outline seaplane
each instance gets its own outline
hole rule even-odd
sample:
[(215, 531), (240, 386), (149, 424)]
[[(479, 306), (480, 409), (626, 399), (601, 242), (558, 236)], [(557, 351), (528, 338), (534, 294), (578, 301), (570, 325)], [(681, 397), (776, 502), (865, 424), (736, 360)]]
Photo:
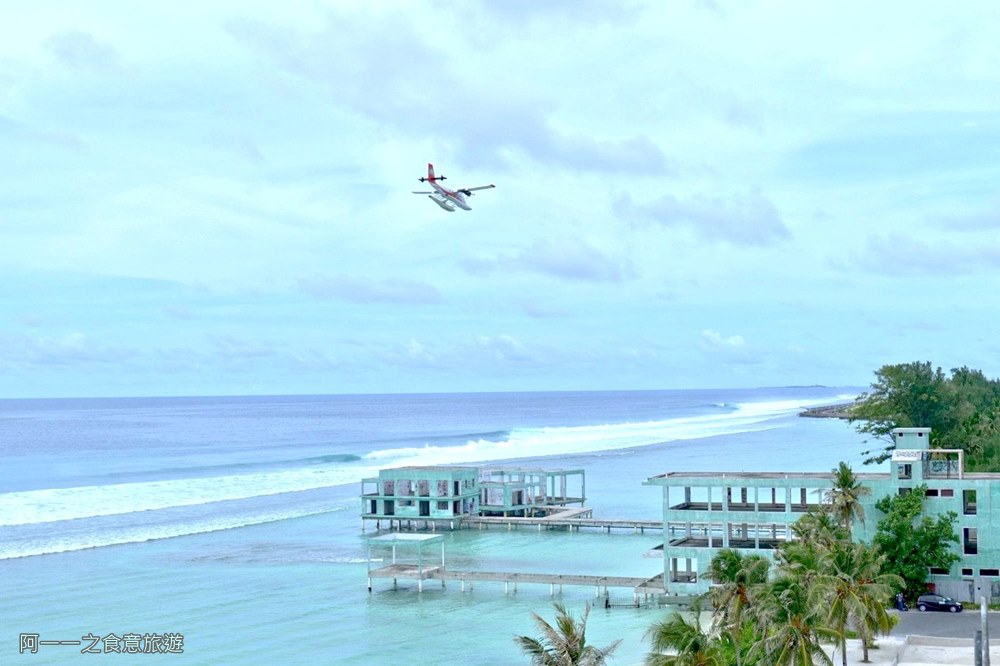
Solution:
[(443, 175), (436, 176), (433, 165), (428, 162), (428, 169), (427, 176), (418, 178), (420, 182), (427, 182), (434, 189), (430, 191), (416, 191), (412, 193), (426, 195), (439, 206), (449, 212), (454, 212), (456, 206), (467, 211), (472, 209), (467, 202), (465, 197), (471, 197), (474, 191), (495, 188), (495, 184), (473, 187), (469, 187), (452, 190), (438, 184), (447, 178)]

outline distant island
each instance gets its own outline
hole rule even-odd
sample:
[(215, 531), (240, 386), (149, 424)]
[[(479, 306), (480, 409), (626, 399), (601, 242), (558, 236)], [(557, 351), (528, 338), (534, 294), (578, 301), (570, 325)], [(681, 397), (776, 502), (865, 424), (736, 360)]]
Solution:
[(821, 418), (830, 418), (849, 419), (851, 410), (855, 406), (856, 402), (849, 402), (838, 404), (821, 406), (807, 409), (798, 415), (802, 417)]

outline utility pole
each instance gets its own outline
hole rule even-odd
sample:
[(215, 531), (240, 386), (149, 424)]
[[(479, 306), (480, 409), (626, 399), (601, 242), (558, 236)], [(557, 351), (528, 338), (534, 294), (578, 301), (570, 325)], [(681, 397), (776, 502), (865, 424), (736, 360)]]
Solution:
[(990, 666), (990, 645), (988, 624), (987, 605), (986, 597), (981, 595), (980, 605), (982, 644), (982, 662), (983, 666)]

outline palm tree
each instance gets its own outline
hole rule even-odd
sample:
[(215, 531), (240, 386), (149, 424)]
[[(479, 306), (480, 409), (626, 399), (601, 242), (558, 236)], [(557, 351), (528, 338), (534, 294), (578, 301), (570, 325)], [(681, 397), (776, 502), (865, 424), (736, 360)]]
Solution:
[(764, 629), (750, 651), (750, 657), (773, 666), (813, 666), (814, 662), (832, 666), (832, 661), (822, 647), (821, 640), (837, 638), (839, 633), (823, 625), (823, 608), (817, 605), (808, 593), (808, 585), (798, 576), (789, 571), (784, 571), (766, 588), (766, 593), (758, 596), (758, 620)]
[(602, 666), (622, 641), (616, 641), (604, 648), (597, 648), (586, 644), (585, 635), (586, 624), (591, 605), (586, 605), (579, 623), (570, 615), (563, 604), (557, 602), (553, 604), (557, 613), (555, 626), (551, 625), (536, 613), (531, 613), (542, 632), (542, 637), (537, 639), (526, 636), (519, 636), (514, 639), (524, 653), (530, 656), (532, 666)]
[(791, 527), (792, 532), (796, 539), (804, 543), (825, 547), (831, 547), (838, 541), (850, 541), (850, 534), (837, 520), (831, 510), (824, 509), (818, 512), (809, 511), (797, 520)]
[[(674, 613), (666, 620), (656, 623), (647, 631), (646, 636), (650, 640), (652, 651), (647, 655), (645, 663), (650, 666), (727, 666), (722, 644), (719, 638), (703, 630), (700, 620), (701, 610), (700, 603), (692, 605), (690, 620), (680, 613)], [(667, 650), (673, 654), (664, 654)]]
[(758, 555), (745, 556), (733, 549), (725, 549), (720, 551), (713, 557), (706, 575), (715, 583), (709, 593), (715, 611), (714, 616), (715, 629), (728, 634), (734, 647), (737, 666), (741, 666), (742, 660), (740, 639), (743, 627), (747, 621), (747, 612), (751, 607), (753, 596), (758, 588), (767, 582), (771, 562), (765, 557)]
[(841, 544), (829, 552), (824, 559), (824, 571), (817, 576), (814, 591), (819, 603), (827, 607), (827, 623), (841, 635), (840, 644), (843, 666), (847, 664), (845, 634), (849, 624), (857, 631), (862, 643), (863, 661), (868, 663), (868, 647), (876, 633), (887, 634), (893, 625), (887, 609), (894, 590), (901, 588), (905, 582), (897, 575), (880, 573), (886, 556), (873, 547), (863, 544)]
[(831, 510), (846, 530), (850, 533), (852, 522), (856, 519), (864, 524), (864, 510), (861, 502), (861, 498), (870, 494), (871, 490), (859, 481), (848, 464), (840, 462), (837, 468), (833, 470), (833, 487), (825, 493), (825, 499), (830, 505)]
[(796, 579), (803, 588), (807, 590), (811, 588), (816, 577), (824, 565), (823, 559), (825, 555), (835, 545), (821, 542), (803, 540), (784, 543), (775, 553), (775, 559), (779, 573)]

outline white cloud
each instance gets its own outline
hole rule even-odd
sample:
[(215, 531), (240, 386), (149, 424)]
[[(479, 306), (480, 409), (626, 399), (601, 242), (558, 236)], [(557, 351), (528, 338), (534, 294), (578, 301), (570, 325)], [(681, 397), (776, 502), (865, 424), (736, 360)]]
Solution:
[(75, 69), (82, 70), (90, 69), (103, 70), (114, 70), (118, 65), (118, 54), (112, 46), (103, 42), (90, 33), (79, 31), (68, 31), (54, 34), (46, 41), (46, 45), (53, 54), (63, 63)]
[(629, 220), (651, 221), (667, 227), (678, 227), (687, 229), (697, 236), (712, 241), (723, 241), (738, 245), (770, 245), (789, 238), (790, 234), (774, 204), (759, 192), (755, 191), (745, 195), (735, 195), (728, 198), (697, 196), (687, 199), (681, 199), (669, 194), (644, 204), (634, 204), (628, 194), (615, 201), (615, 210), (619, 216)]
[(585, 241), (577, 238), (562, 238), (557, 240), (537, 239), (524, 249), (514, 253), (504, 254), (491, 258), (467, 258), (462, 263), (467, 271), (474, 274), (487, 274), (494, 271), (530, 271), (570, 280), (601, 282), (616, 282), (623, 279), (624, 270), (614, 259)]
[(738, 335), (724, 337), (718, 332), (711, 329), (704, 329), (700, 335), (700, 341), (703, 348), (710, 349), (742, 349), (746, 347), (746, 343), (742, 336)]
[[(1000, 78), (1000, 20), (990, 2), (924, 8), (853, 1), (826, 7), (780, 3), (445, 2), (141, 3), (129, 6), (41, 1), (11, 4), (0, 29), (0, 205), (4, 211), (0, 263), (1, 395), (134, 392), (152, 394), (186, 389), (240, 392), (263, 385), (270, 392), (553, 388), (864, 382), (873, 367), (906, 350), (987, 370), (996, 357), (989, 289), (1000, 271), (996, 94)], [(495, 181), (498, 189), (474, 200), (474, 211), (448, 214), (410, 193), (428, 160), (440, 165), (461, 186)]]

